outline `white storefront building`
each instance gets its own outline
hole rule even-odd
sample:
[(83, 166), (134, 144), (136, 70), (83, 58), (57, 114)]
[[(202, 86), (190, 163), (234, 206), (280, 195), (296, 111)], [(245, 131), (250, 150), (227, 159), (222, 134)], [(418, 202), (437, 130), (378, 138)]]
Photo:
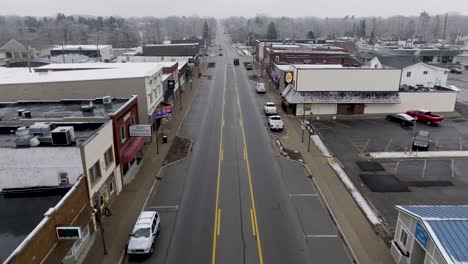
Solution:
[(365, 114), (382, 114), (398, 112), (403, 112), (414, 109), (429, 109), (435, 112), (453, 112), (459, 89), (455, 87), (441, 87), (437, 86), (429, 87), (412, 87), (400, 85), (401, 74), (402, 70), (386, 68), (346, 68), (339, 65), (289, 65), (289, 71), (293, 76), (293, 81), (282, 91), (283, 101), (283, 108), (289, 113), (297, 115), (342, 115)]

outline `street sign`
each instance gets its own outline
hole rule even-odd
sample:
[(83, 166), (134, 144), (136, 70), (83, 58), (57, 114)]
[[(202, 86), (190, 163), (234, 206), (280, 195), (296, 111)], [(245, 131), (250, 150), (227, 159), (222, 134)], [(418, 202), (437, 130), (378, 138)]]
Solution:
[(168, 89), (175, 89), (175, 80), (168, 80)]
[(285, 75), (284, 79), (286, 84), (291, 84), (293, 80), (293, 73), (291, 72), (286, 72)]
[(129, 128), (129, 133), (131, 137), (139, 137), (144, 136), (149, 137), (152, 135), (151, 126), (152, 125), (131, 125)]
[(424, 228), (424, 227), (421, 226), (419, 222), (418, 222), (415, 229), (415, 237), (416, 239), (420, 244), (423, 248), (426, 248), (429, 240), (429, 235)]
[(57, 234), (57, 238), (61, 240), (72, 239), (80, 239), (81, 237), (81, 228), (79, 227), (56, 227)]

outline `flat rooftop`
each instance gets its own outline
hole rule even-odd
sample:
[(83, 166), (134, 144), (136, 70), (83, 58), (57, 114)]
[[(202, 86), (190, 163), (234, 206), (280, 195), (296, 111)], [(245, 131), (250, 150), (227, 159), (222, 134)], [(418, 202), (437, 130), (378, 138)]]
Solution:
[[(163, 63), (74, 63), (70, 64), (52, 64), (37, 68), (31, 72), (26, 68), (4, 68), (0, 67), (0, 85), (9, 84), (42, 83), (55, 82), (87, 81), (92, 80), (118, 79), (141, 78), (153, 75), (168, 64)], [(38, 71), (44, 72), (35, 72)]]
[(99, 49), (99, 50), (107, 48), (112, 48), (112, 45), (99, 45), (97, 44), (95, 45), (54, 45), (55, 46), (51, 49), (54, 50), (78, 50), (76, 51), (83, 50), (95, 50)]
[(60, 201), (63, 196), (59, 195), (40, 197), (24, 197), (6, 198), (0, 192), (0, 259), (5, 260), (22, 242), (34, 229), (42, 220), (48, 209), (55, 206)]
[[(339, 64), (290, 64), (292, 68), (293, 67), (299, 69), (337, 69), (346, 68)], [(354, 67), (350, 67), (354, 69), (356, 68)]]
[[(61, 148), (76, 147), (81, 145), (94, 135), (99, 128), (104, 124), (97, 122), (90, 123), (72, 122), (67, 123), (63, 122), (54, 123), (56, 127), (70, 126), (74, 126), (75, 140), (72, 145), (64, 146), (59, 146), (48, 144), (41, 143), (39, 146), (30, 148), (47, 147), (57, 147)], [(0, 126), (0, 148), (16, 148), (16, 137), (15, 132), (22, 125), (10, 126)]]
[(147, 44), (144, 46), (155, 46), (159, 47), (166, 46), (164, 47), (179, 46), (188, 46), (199, 45), (199, 43), (178, 43), (176, 44)]
[[(117, 112), (128, 102), (134, 97), (130, 98), (113, 98), (111, 103), (107, 104), (103, 104), (103, 99), (101, 98), (90, 100), (72, 100), (50, 101), (30, 101), (8, 102), (0, 102), (0, 124), (6, 122), (25, 120), (49, 120), (73, 118), (107, 118), (108, 116)], [(26, 119), (23, 117), (18, 115), (18, 110), (25, 110), (31, 112), (31, 119)], [(92, 102), (94, 108), (91, 112), (82, 111), (82, 105), (89, 105), (89, 102)]]

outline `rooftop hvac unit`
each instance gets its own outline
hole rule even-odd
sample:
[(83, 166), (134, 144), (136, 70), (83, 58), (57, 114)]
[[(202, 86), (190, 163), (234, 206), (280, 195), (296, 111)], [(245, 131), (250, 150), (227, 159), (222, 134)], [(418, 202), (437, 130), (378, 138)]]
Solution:
[(32, 137), (29, 133), (28, 129), (24, 128), (26, 127), (21, 127), (19, 128), (18, 128), (15, 134), (16, 135), (15, 144), (16, 142), (16, 147), (29, 147), (30, 145), (30, 140)]
[(19, 117), (22, 117), (23, 116), (23, 112), (27, 110), (25, 109), (18, 109), (17, 112)]
[(63, 171), (59, 171), (61, 172), (58, 172), (58, 178), (60, 187), (61, 186), (68, 186), (69, 184), (69, 182), (68, 173)]
[(81, 105), (81, 111), (86, 112), (91, 112), (93, 111), (95, 107), (92, 101), (90, 101)]
[(23, 117), (26, 118), (32, 118), (32, 116), (30, 111), (23, 111), (22, 114)]
[(50, 136), (51, 131), (56, 127), (51, 123), (47, 122), (38, 122), (36, 123), (35, 123), (29, 127), (29, 134), (35, 136), (42, 136), (40, 137)]
[(111, 104), (112, 102), (112, 97), (110, 96), (104, 96), (103, 99), (103, 104)]
[(51, 132), (52, 140), (52, 144), (55, 145), (69, 145), (73, 142), (75, 138), (74, 127), (70, 126), (65, 126), (61, 127), (58, 127), (52, 131)]

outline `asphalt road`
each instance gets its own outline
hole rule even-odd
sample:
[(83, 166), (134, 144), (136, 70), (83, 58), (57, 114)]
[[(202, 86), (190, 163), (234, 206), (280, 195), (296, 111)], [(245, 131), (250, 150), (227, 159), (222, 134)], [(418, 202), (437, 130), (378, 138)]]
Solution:
[[(161, 216), (161, 232), (157, 241), (154, 255), (149, 258), (126, 260), (132, 262), (159, 263), (261, 263), (351, 263), (349, 255), (306, 172), (302, 166), (283, 159), (278, 154), (265, 125), (265, 117), (262, 112), (263, 97), (255, 94), (254, 86), (243, 66), (233, 66), (233, 59), (239, 56), (238, 51), (229, 45), (223, 33), (218, 28), (217, 43), (222, 46), (223, 55), (208, 58), (216, 63), (216, 67), (208, 70), (206, 74), (213, 76), (210, 80), (204, 79), (181, 129), (181, 134), (195, 140), (191, 156), (186, 160), (166, 168), (161, 175), (161, 181), (155, 193), (151, 195), (146, 210), (158, 210)], [(250, 58), (240, 57), (242, 62)]]

